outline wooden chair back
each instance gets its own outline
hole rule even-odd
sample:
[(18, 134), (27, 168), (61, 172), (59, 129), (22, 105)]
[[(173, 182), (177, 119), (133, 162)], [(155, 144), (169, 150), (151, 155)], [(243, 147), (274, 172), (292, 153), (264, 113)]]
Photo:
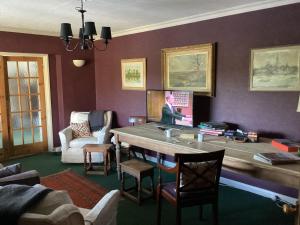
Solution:
[(224, 150), (220, 151), (208, 153), (196, 154), (176, 154), (175, 159), (177, 164), (176, 181), (176, 189), (177, 195), (179, 198), (180, 193), (187, 192), (196, 192), (206, 190), (214, 191), (217, 192), (218, 190), (220, 176), (224, 154)]

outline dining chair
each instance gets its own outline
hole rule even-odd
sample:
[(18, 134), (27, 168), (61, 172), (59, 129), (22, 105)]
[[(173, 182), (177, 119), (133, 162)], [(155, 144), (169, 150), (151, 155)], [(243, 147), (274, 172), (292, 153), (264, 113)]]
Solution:
[[(200, 218), (202, 220), (203, 204), (212, 204), (213, 214), (213, 224), (218, 225), (218, 198), (220, 173), (225, 150), (215, 151), (216, 152), (193, 154), (175, 154), (175, 160), (176, 164), (174, 168), (166, 167), (162, 164), (162, 155), (158, 153), (157, 157), (159, 174), (159, 179), (157, 189), (157, 199), (158, 203), (157, 212), (157, 225), (161, 225), (161, 210), (162, 198), (166, 199), (169, 202), (176, 207), (176, 225), (181, 225), (181, 209), (185, 207), (199, 206)], [(162, 170), (168, 173), (172, 173), (176, 175), (176, 181), (174, 182), (162, 183), (161, 172)]]

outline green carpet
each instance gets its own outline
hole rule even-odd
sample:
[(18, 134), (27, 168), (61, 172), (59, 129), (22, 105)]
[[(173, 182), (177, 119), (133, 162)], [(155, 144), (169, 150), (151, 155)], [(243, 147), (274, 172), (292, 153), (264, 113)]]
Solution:
[[(235, 189), (225, 186), (221, 186), (220, 189), (219, 209), (220, 225), (290, 225), (294, 224), (294, 217), (285, 215), (282, 212), (271, 200), (251, 193)], [(156, 202), (151, 199), (147, 200), (140, 206), (126, 199), (122, 199), (119, 204), (118, 219), (118, 225), (154, 225), (156, 214)], [(14, 162), (21, 162), (24, 170), (36, 169), (40, 172), (41, 176), (45, 176), (54, 173), (70, 168), (79, 174), (84, 176), (82, 164), (64, 164), (60, 162), (60, 155), (56, 153), (45, 153), (27, 157), (21, 159), (13, 160), (4, 164), (10, 164)], [(196, 207), (183, 209), (182, 220), (184, 225), (205, 225), (212, 224), (211, 215), (211, 208), (209, 205), (204, 207), (204, 220), (200, 221), (198, 218), (198, 208)], [(108, 189), (119, 189), (119, 183), (117, 179), (117, 175), (114, 170), (107, 177), (99, 175), (87, 175), (89, 179)], [(175, 208), (166, 202), (163, 202), (162, 225), (170, 225), (175, 224)], [(172, 179), (170, 176), (168, 179)]]

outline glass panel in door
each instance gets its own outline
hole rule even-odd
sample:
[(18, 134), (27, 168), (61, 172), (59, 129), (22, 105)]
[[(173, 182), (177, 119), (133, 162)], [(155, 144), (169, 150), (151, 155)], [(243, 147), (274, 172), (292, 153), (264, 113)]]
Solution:
[(13, 144), (16, 145), (31, 144), (43, 141), (43, 137), (41, 133), (39, 128), (42, 126), (41, 121), (41, 109), (39, 104), (41, 96), (39, 92), (38, 75), (38, 67), (37, 62), (27, 61), (7, 61), (8, 75), (9, 90), (10, 104), (10, 112), (13, 137)]
[[(10, 130), (11, 144), (15, 150), (22, 151), (22, 146), (39, 146), (36, 148), (41, 148), (46, 146), (46, 126), (45, 111), (43, 82), (42, 65), (41, 66), (42, 61), (36, 60), (35, 62), (34, 58), (19, 57), (8, 57), (6, 58), (8, 89), (9, 108)], [(2, 129), (0, 126), (0, 138)], [(2, 143), (0, 139), (0, 148)], [(1, 112), (0, 114), (0, 120), (1, 118)]]

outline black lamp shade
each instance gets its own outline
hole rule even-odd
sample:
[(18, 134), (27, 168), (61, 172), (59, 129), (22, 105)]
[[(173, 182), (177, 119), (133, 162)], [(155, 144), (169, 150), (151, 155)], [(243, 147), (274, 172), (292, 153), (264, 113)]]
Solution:
[(88, 36), (97, 35), (96, 29), (95, 27), (95, 23), (93, 22), (85, 22), (84, 33), (85, 36)]
[(112, 39), (111, 32), (111, 28), (109, 27), (102, 27), (101, 34), (101, 38), (106, 40), (111, 39)]
[(63, 23), (61, 24), (60, 37), (61, 39), (65, 39), (65, 40), (73, 37), (72, 29), (71, 28), (71, 24), (69, 23)]

